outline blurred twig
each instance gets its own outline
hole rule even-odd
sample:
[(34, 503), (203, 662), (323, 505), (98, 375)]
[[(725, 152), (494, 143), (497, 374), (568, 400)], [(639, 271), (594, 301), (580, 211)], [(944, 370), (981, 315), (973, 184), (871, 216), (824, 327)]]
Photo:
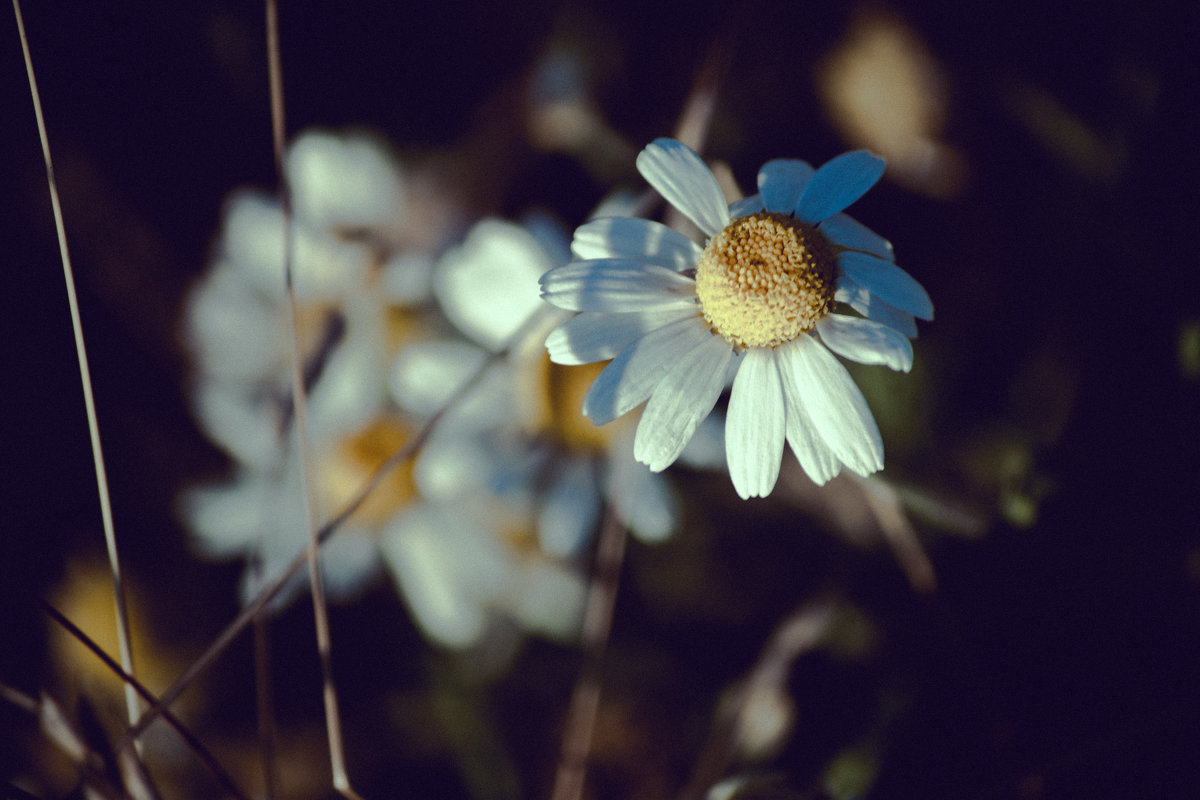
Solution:
[(294, 288), (291, 193), (284, 162), (286, 127), (277, 0), (266, 0), (265, 7), (273, 151), (276, 172), (279, 183), (284, 232), (283, 266), (291, 359), (291, 390), (294, 431), (303, 476), (305, 517), (310, 541), (306, 551), (314, 616), (316, 642), (322, 677), (322, 691), (333, 784), (338, 793), (353, 800), (359, 800), (359, 796), (351, 786), (346, 768), (337, 689), (333, 674), (331, 636), (321, 571), (316, 497), (313, 482), (313, 470), (307, 435), (306, 392), (300, 353), (297, 303)]
[(753, 703), (767, 694), (782, 695), (793, 662), (801, 655), (822, 643), (837, 610), (837, 600), (827, 595), (809, 601), (792, 613), (775, 629), (758, 660), (738, 687), (723, 714), (719, 714), (717, 723), (697, 762), (687, 785), (679, 795), (679, 800), (703, 800), (710, 788), (722, 778), (743, 747), (747, 729), (752, 722), (748, 717)]
[[(128, 687), (153, 707), (160, 703), (150, 691), (129, 674), (83, 631), (49, 603), (39, 598), (36, 602), (51, 619), (90, 651), (115, 674), (121, 678)], [(241, 791), (216, 759), (188, 728), (167, 709), (163, 707), (162, 716), (183, 739), (227, 790), (235, 797), (248, 800), (248, 796)], [(114, 749), (119, 754), (125, 750), (125, 742), (130, 737), (128, 733)]]
[(607, 505), (598, 540), (581, 637), (584, 661), (572, 695), (564, 726), (562, 747), (551, 800), (577, 800), (583, 795), (583, 786), (601, 692), (603, 657), (608, 644), (623, 560), (628, 536), (625, 528), (618, 520), (612, 507)]

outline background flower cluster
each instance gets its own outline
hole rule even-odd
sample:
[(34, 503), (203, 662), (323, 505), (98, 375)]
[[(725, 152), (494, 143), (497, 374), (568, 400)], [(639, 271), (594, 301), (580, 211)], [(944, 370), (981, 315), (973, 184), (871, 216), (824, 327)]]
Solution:
[[(465, 1), (426, 10), (327, 7), (283, 16), (281, 29), (292, 171), (298, 224), (337, 274), (300, 287), (303, 350), (311, 357), (313, 450), (328, 460), (326, 514), (352, 491), (364, 467), (419, 427), (463, 375), (514, 330), (477, 313), (479, 300), (520, 316), (525, 294), (471, 296), (473, 270), (525, 268), (532, 279), (564, 258), (563, 241), (603, 203), (632, 209), (644, 188), (633, 157), (653, 137), (691, 132), (725, 188), (753, 193), (756, 169), (773, 157), (824, 160), (862, 146), (888, 158), (886, 177), (853, 208), (938, 302), (937, 322), (921, 327), (911, 374), (850, 366), (880, 425), (888, 460), (879, 481), (842, 476), (819, 490), (788, 460), (770, 499), (741, 502), (721, 465), (720, 434), (654, 483), (621, 472), (625, 430), (580, 446), (543, 393), (549, 365), (522, 350), (489, 371), (387, 495), (330, 543), (342, 549), (332, 624), (351, 775), (364, 796), (547, 797), (580, 655), (573, 628), (591, 566), (591, 527), (628, 486), (654, 487), (646, 504), (621, 509), (635, 535), (626, 554), (587, 786), (592, 797), (688, 797), (722, 777), (742, 776), (745, 791), (804, 797), (1182, 796), (1196, 742), (1200, 554), (1194, 486), (1200, 474), (1200, 296), (1186, 288), (1196, 255), (1182, 243), (1200, 211), (1189, 153), (1199, 131), (1184, 107), (1198, 72), (1185, 30), (1161, 2), (1083, 15), (1041, 4), (688, 4), (652, 14), (638, 4), (529, 3), (522, 11)], [(262, 504), (296, 513), (286, 499), (296, 479), (277, 288), (270, 273), (277, 219), (261, 10), (233, 4), (88, 8), (51, 2), (25, 8), (75, 264), (143, 677), (153, 690), (166, 687), (238, 611), (253, 577), (248, 536)], [(52, 222), (15, 34), (4, 79), (3, 213), (11, 245), (4, 311), (7, 414), (0, 581), (5, 597), (0, 685), (53, 696), (78, 720), (92, 712), (110, 737), (120, 730), (116, 682), (47, 622), (31, 598), (45, 597), (102, 642), (110, 641), (102, 537)], [(330, 794), (311, 609), (300, 586), (268, 625), (284, 797)], [(187, 694), (178, 710), (243, 786), (257, 787), (252, 643), (246, 635)], [(12, 703), (0, 704), (0, 772), (38, 797), (68, 796), (77, 775)], [(212, 783), (185, 748), (165, 734), (153, 740), (151, 766), (166, 797), (212, 796)], [(699, 86), (714, 93), (711, 120), (679, 120)], [(396, 524), (412, 532), (407, 553), (380, 547)], [(433, 573), (460, 591), (432, 596), (419, 580)]]

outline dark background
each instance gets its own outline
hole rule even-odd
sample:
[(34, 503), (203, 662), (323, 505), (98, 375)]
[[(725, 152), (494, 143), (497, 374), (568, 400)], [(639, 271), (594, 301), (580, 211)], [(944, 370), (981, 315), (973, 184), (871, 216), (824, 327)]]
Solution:
[[(783, 615), (830, 584), (872, 620), (880, 642), (869, 658), (847, 661), (816, 653), (796, 663), (788, 688), (801, 711), (791, 741), (758, 768), (779, 775), (800, 796), (820, 796), (822, 769), (849, 745), (873, 741), (872, 798), (1194, 797), (1200, 650), (1200, 379), (1180, 352), (1181, 336), (1199, 321), (1197, 226), (1195, 6), (1168, 2), (1093, 4), (1017, 3), (894, 3), (887, 7), (921, 36), (948, 75), (950, 119), (942, 137), (964, 154), (970, 175), (960, 194), (936, 200), (885, 180), (854, 211), (893, 241), (903, 264), (927, 286), (939, 312), (915, 344), (923, 377), (923, 427), (889, 464), (889, 476), (967, 509), (984, 521), (983, 535), (967, 539), (922, 526), (940, 586), (924, 597), (909, 588), (886, 549), (853, 548), (783, 502), (739, 505), (724, 480), (682, 475), (696, 502), (691, 529), (662, 549), (632, 548), (617, 614), (606, 689), (616, 733), (597, 742), (594, 797), (664, 796), (679, 790), (696, 761), (721, 690), (743, 674)], [(160, 641), (192, 658), (235, 613), (236, 566), (201, 563), (189, 553), (171, 505), (180, 488), (220, 472), (224, 459), (192, 425), (176, 319), (187, 287), (204, 270), (224, 196), (237, 185), (273, 186), (263, 15), (255, 4), (49, 3), (23, 8), (62, 195), (124, 565)], [(406, 153), (456, 157), (475, 214), (515, 215), (541, 204), (576, 225), (608, 188), (569, 157), (540, 152), (520, 134), (520, 87), (554, 35), (586, 42), (594, 96), (610, 125), (634, 147), (670, 132), (712, 42), (732, 42), (707, 155), (726, 160), (744, 187), (766, 158), (795, 155), (818, 163), (849, 147), (823, 112), (812, 75), (861, 7), (819, 4), (451, 3), (384, 10), (339, 3), (284, 5), (281, 24), (288, 127), (369, 125)], [(4, 415), (0, 569), (5, 591), (0, 682), (29, 693), (60, 687), (35, 597), (50, 597), (76, 561), (104, 550), (62, 272), (15, 23), (10, 22), (1, 67), (0, 222), (6, 243), (1, 301)], [(488, 686), (446, 689), (446, 662), (426, 649), (386, 585), (334, 614), (353, 777), (365, 796), (546, 796), (557, 751), (557, 728), (579, 662), (573, 649), (533, 642), (504, 677)], [(300, 603), (274, 625), (281, 725), (319, 734), (320, 710), (308, 609)], [(1011, 86), (1038, 86), (1111, 147), (1099, 172), (1083, 172), (1012, 110)], [(253, 732), (249, 645), (241, 640), (205, 682), (196, 725), (208, 742)], [(36, 773), (30, 721), (8, 705), (0, 708), (0, 759), (8, 778)], [(484, 743), (425, 724), (439, 693), (477, 699)], [(1016, 520), (1004, 503), (1014, 492), (1032, 503), (1035, 516)], [(996, 464), (1014, 450), (1026, 460), (1011, 473)], [(481, 763), (494, 767), (488, 787), (471, 782)], [(167, 797), (191, 796), (183, 785), (163, 787)]]

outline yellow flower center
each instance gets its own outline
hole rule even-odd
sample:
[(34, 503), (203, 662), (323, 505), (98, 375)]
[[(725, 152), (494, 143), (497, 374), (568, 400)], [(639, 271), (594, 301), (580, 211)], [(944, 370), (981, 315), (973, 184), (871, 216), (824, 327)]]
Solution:
[(696, 275), (697, 295), (706, 320), (712, 329), (738, 348), (777, 347), (812, 329), (830, 309), (835, 289), (836, 271), (833, 251), (824, 236), (813, 227), (785, 215), (762, 212), (735, 220), (710, 240), (698, 262)]

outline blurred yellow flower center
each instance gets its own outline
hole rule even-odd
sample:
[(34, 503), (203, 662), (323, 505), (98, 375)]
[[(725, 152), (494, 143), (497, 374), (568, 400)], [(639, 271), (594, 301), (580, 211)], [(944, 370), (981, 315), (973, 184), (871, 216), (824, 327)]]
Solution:
[(697, 295), (706, 320), (712, 329), (738, 348), (777, 347), (812, 329), (829, 310), (835, 290), (836, 269), (833, 253), (824, 236), (813, 227), (785, 215), (761, 212), (734, 221), (709, 242), (698, 262), (696, 275)]
[[(337, 511), (356, 494), (379, 467), (408, 441), (412, 432), (393, 418), (380, 417), (357, 432), (340, 440), (329, 457), (320, 466), (321, 487), (330, 512)], [(381, 524), (406, 505), (414, 493), (411, 460), (390, 471), (355, 512), (355, 519), (372, 524)]]
[(606, 449), (615, 431), (615, 426), (597, 426), (581, 413), (584, 395), (606, 363), (572, 366), (565, 366), (552, 363), (544, 352), (539, 357), (534, 378), (536, 386), (530, 394), (535, 412), (533, 426), (535, 432), (543, 433), (571, 450), (596, 451)]

